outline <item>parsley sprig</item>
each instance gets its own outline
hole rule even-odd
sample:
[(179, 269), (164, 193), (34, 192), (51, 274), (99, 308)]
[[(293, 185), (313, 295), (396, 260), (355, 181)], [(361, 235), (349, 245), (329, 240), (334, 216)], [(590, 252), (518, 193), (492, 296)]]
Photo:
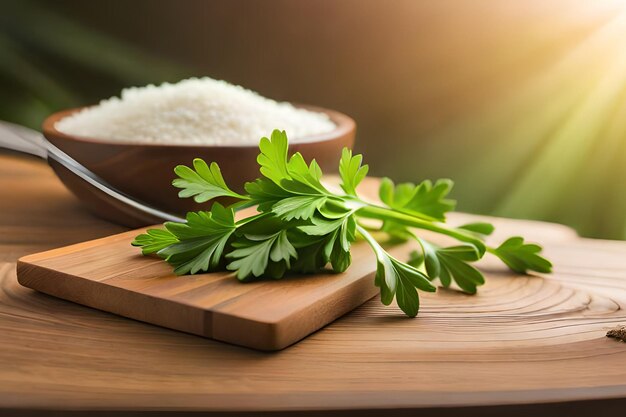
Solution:
[[(143, 255), (156, 254), (172, 265), (176, 274), (191, 274), (222, 270), (233, 271), (241, 281), (263, 278), (280, 279), (288, 273), (311, 273), (330, 268), (336, 272), (344, 272), (351, 264), (351, 246), (359, 237), (369, 244), (377, 259), (375, 283), (380, 289), (382, 302), (387, 305), (395, 299), (399, 307), (410, 317), (416, 316), (419, 309), (419, 291), (435, 292), (434, 281), (445, 287), (453, 286), (472, 295), (485, 280), (482, 274), (473, 264), (488, 252), (498, 257), (512, 270), (522, 274), (531, 271), (546, 273), (551, 271), (551, 263), (540, 255), (541, 246), (525, 243), (522, 237), (512, 237), (497, 247), (487, 246), (483, 239), (495, 230), (490, 223), (473, 223), (458, 227), (451, 227), (445, 223), (445, 214), (455, 208), (455, 201), (447, 198), (453, 184), (450, 180), (424, 181), (418, 184), (406, 183), (396, 185), (389, 179), (382, 179), (379, 191), (381, 204), (373, 204), (360, 198), (357, 191), (358, 185), (368, 174), (368, 166), (362, 164), (362, 156), (344, 148), (339, 165), (342, 192), (329, 191), (322, 182), (322, 171), (315, 160), (307, 163), (299, 152), (288, 156), (288, 140), (284, 131), (275, 130), (270, 137), (260, 139), (258, 161), (261, 177), (245, 185), (245, 195), (234, 192), (227, 185), (217, 164), (195, 159), (192, 167), (179, 166), (174, 170), (178, 177), (172, 183), (181, 190), (178, 196), (204, 203), (217, 197), (227, 197), (236, 202), (226, 207), (217, 202), (212, 203), (209, 211), (188, 212), (185, 223), (166, 222), (163, 229), (151, 229), (137, 237), (131, 244), (141, 247)], [(417, 242), (417, 248), (406, 262), (392, 257), (377, 238), (381, 235)], [(457, 240), (459, 244), (443, 248), (419, 236), (420, 230), (435, 232)], [(259, 214), (235, 221), (235, 210), (256, 205)]]

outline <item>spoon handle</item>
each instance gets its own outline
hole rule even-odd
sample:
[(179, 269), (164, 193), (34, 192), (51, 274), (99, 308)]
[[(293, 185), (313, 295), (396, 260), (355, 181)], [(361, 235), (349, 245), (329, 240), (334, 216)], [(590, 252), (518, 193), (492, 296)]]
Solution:
[(0, 120), (0, 148), (3, 148), (33, 155), (46, 159), (50, 159), (59, 163), (73, 174), (89, 184), (94, 189), (98, 190), (128, 207), (161, 221), (167, 221), (184, 222), (185, 220), (175, 215), (163, 211), (142, 202), (116, 189), (68, 155), (46, 140), (41, 133), (31, 129)]
[(43, 137), (40, 133), (28, 128), (4, 121), (0, 121), (0, 148), (11, 150), (36, 156), (47, 160), (47, 149)]

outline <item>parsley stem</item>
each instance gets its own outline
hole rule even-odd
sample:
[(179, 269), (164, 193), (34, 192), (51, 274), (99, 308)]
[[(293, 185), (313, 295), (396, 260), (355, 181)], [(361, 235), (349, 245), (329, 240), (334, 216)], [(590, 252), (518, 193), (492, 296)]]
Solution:
[(382, 247), (374, 238), (363, 226), (357, 225), (356, 229), (359, 234), (364, 238), (369, 245), (374, 251), (378, 259), (384, 258), (384, 250)]
[(475, 245), (480, 252), (484, 253), (486, 249), (484, 244), (480, 239), (453, 228), (448, 227), (443, 223), (427, 221), (413, 216), (390, 209), (373, 205), (369, 205), (358, 210), (357, 215), (362, 217), (383, 220), (392, 220), (403, 225), (431, 231), (449, 236), (461, 241)]
[(260, 213), (253, 215), (242, 219), (235, 222), (235, 226), (238, 227), (242, 226), (246, 224), (251, 223), (265, 217), (269, 217), (271, 213)]

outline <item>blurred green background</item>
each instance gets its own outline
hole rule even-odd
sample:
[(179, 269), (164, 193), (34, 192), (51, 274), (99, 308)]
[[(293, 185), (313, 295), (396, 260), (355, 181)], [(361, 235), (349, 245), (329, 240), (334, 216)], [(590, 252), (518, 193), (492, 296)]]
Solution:
[(206, 75), (239, 84), (276, 99), (314, 104), (342, 111), (357, 119), (357, 150), (364, 153), (374, 175), (387, 175), (397, 180), (418, 181), (424, 178), (448, 177), (454, 179), (459, 210), (513, 217), (541, 219), (573, 225), (584, 236), (626, 239), (626, 7), (624, 1), (550, 0), (426, 0), (422, 1), (320, 0), (313, 2), (281, 0), (185, 1), (0, 1), (0, 118), (36, 128), (51, 111), (93, 103), (118, 93), (124, 87)]

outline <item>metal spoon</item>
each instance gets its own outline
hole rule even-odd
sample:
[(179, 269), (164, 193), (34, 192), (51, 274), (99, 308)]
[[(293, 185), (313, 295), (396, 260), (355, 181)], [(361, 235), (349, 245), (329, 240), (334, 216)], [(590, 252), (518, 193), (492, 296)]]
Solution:
[(36, 156), (45, 160), (54, 160), (86, 183), (97, 192), (101, 192), (127, 208), (149, 219), (154, 219), (154, 222), (171, 221), (184, 222), (185, 220), (175, 215), (168, 213), (146, 204), (114, 188), (68, 155), (46, 140), (41, 133), (29, 128), (4, 121), (0, 121), (0, 148), (11, 150)]

